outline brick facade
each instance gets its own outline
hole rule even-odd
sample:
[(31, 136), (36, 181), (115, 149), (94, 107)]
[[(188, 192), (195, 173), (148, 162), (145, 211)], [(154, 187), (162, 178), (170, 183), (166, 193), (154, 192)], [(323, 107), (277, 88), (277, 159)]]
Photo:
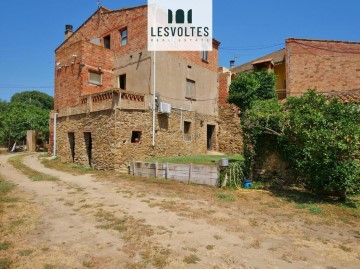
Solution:
[(341, 92), (360, 88), (360, 43), (356, 42), (316, 40), (296, 39), (286, 39), (286, 46), (287, 96), (294, 96), (303, 94), (310, 88), (316, 88), (318, 92), (329, 92), (334, 91)]

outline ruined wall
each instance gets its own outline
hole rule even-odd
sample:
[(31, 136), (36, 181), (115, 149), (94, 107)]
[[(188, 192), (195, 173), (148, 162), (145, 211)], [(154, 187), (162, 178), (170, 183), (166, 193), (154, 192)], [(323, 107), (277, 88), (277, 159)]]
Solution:
[(219, 131), (218, 135), (219, 139), (219, 151), (223, 153), (230, 154), (243, 154), (243, 136), (242, 132), (240, 119), (239, 114), (239, 110), (236, 106), (227, 104), (228, 105), (219, 105)]
[(354, 42), (335, 41), (317, 40), (294, 39), (286, 39), (286, 58), (287, 80), (287, 96), (294, 96), (303, 94), (310, 88), (316, 87), (318, 92), (343, 91), (351, 90), (360, 88), (360, 42)]

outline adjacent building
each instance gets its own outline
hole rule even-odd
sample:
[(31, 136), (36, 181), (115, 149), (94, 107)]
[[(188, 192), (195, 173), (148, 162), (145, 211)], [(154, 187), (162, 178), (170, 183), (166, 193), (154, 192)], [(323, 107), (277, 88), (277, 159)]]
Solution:
[(66, 25), (65, 40), (56, 50), (55, 75), (55, 107), (51, 117), (51, 144), (55, 143), (53, 124), (56, 117), (56, 131), (57, 153), (62, 160), (69, 161), (84, 165), (90, 165), (98, 169), (115, 169), (124, 167), (132, 160), (141, 160), (150, 157), (205, 154), (209, 151), (221, 151), (225, 153), (241, 153), (242, 141), (237, 110), (230, 106), (219, 104), (218, 78), (218, 49), (220, 42), (213, 40), (213, 51), (173, 52), (148, 52), (147, 47), (147, 5), (117, 10), (110, 10), (103, 7), (99, 9), (74, 32), (71, 25)]
[(221, 75), (230, 77), (240, 72), (247, 72), (258, 69), (263, 69), (272, 70), (277, 75), (276, 88), (279, 99), (283, 99), (289, 96), (297, 96), (303, 94), (310, 88), (315, 88), (319, 92), (332, 95), (338, 95), (343, 101), (359, 99), (360, 93), (360, 42), (335, 41), (331, 40), (318, 40), (308, 39), (290, 38), (285, 40), (285, 48), (274, 52), (239, 66), (233, 67)]

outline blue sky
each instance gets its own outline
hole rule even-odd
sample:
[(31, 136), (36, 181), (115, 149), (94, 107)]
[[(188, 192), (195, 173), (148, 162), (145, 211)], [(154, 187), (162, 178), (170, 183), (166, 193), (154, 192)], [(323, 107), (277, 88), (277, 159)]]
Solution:
[[(236, 64), (240, 64), (284, 47), (284, 39), (290, 37), (360, 41), (360, 22), (358, 13), (360, 9), (360, 1), (356, 0), (304, 0), (300, 1), (278, 0), (266, 0), (246, 1), (232, 0), (213, 0), (213, 11), (214, 37), (221, 42), (219, 65), (228, 66), (230, 60), (236, 57)], [(72, 24), (76, 30), (97, 8), (97, 0), (13, 0), (2, 2), (2, 13), (0, 17), (0, 99), (9, 100), (14, 93), (29, 90), (39, 90), (53, 96), (54, 68), (54, 50), (64, 39), (65, 24)], [(101, 5), (113, 9), (117, 9), (145, 4), (147, 0), (101, 0)]]

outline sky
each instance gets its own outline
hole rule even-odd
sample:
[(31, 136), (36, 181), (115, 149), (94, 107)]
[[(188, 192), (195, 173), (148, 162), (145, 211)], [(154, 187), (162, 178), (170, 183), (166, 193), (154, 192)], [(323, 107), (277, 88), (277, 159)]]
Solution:
[[(360, 0), (303, 0), (299, 1), (283, 0), (255, 0), (251, 1), (235, 0), (213, 0), (213, 37), (221, 42), (219, 53), (219, 65), (229, 67), (229, 60), (236, 59), (236, 65), (247, 62), (274, 51), (284, 48), (285, 39), (290, 37), (355, 41), (360, 41), (360, 22), (359, 17)], [(64, 40), (65, 23), (73, 25), (75, 30), (97, 9), (97, 0), (2, 0), (2, 12), (0, 20), (0, 99), (9, 101), (14, 93), (30, 90), (38, 90), (53, 96), (55, 50)], [(118, 9), (146, 4), (147, 0), (100, 0), (101, 5), (111, 9)]]

